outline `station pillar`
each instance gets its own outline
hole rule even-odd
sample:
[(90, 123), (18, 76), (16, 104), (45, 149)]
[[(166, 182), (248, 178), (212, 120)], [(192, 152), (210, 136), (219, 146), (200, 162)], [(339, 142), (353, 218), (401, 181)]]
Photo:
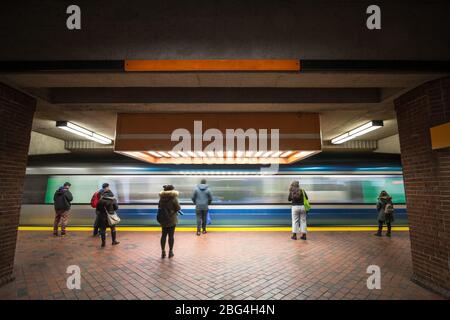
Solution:
[[(446, 77), (423, 84), (397, 98), (394, 102), (397, 115), (406, 198), (410, 233), (413, 270), (413, 281), (427, 288), (440, 293), (446, 297), (450, 297), (450, 147), (442, 146), (436, 147), (436, 137), (430, 133), (433, 127), (450, 126), (450, 77)], [(450, 135), (441, 132), (439, 140), (449, 141)]]
[(17, 234), (27, 160), (33, 117), (36, 106), (36, 100), (10, 87), (0, 83), (0, 200), (0, 286), (12, 280)]

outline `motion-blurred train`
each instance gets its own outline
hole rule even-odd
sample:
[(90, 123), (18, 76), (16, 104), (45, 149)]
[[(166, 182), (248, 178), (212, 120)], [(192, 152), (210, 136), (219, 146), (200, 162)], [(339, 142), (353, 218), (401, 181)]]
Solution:
[(210, 211), (213, 226), (291, 226), (290, 205), (287, 200), (289, 185), (294, 180), (299, 180), (309, 197), (312, 207), (309, 216), (309, 226), (360, 226), (375, 225), (377, 214), (375, 206), (379, 192), (385, 190), (392, 195), (395, 206), (395, 225), (407, 225), (407, 219), (402, 172), (398, 157), (385, 155), (367, 155), (340, 156), (336, 154), (322, 154), (295, 164), (280, 167), (280, 171), (274, 175), (260, 174), (259, 168), (248, 166), (217, 166), (207, 165), (200, 168), (192, 165), (173, 165), (159, 166), (143, 163), (117, 155), (107, 156), (99, 154), (95, 159), (71, 155), (30, 157), (27, 170), (20, 224), (24, 226), (52, 226), (53, 216), (53, 194), (65, 181), (69, 181), (74, 198), (70, 219), (70, 226), (92, 226), (95, 214), (89, 203), (92, 195), (105, 182), (109, 183), (120, 204), (119, 213), (122, 219), (121, 225), (134, 226), (157, 226), (156, 215), (159, 192), (164, 184), (173, 184), (180, 193), (180, 201), (184, 215), (179, 217), (179, 225), (190, 226), (195, 225), (195, 212), (191, 197), (195, 186), (205, 177), (214, 196)]

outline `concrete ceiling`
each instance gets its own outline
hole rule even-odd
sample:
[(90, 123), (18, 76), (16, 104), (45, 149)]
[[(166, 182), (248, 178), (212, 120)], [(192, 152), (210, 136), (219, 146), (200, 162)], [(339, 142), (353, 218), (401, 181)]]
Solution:
[[(319, 112), (321, 115), (323, 140), (328, 140), (370, 120), (385, 120), (385, 127), (360, 137), (361, 140), (378, 140), (398, 133), (393, 103), (393, 99), (404, 92), (427, 81), (445, 76), (445, 74), (427, 73), (351, 73), (347, 72), (333, 73), (326, 72), (296, 73), (55, 73), (0, 73), (0, 81), (6, 83), (38, 97), (38, 106), (33, 125), (35, 131), (65, 140), (80, 139), (55, 127), (55, 120), (68, 120), (114, 139), (117, 112), (243, 112), (254, 111), (259, 112), (290, 111)], [(99, 87), (127, 88), (160, 87), (204, 87), (229, 87), (300, 88), (355, 88), (355, 94), (362, 88), (376, 88), (381, 93), (378, 101), (369, 103), (354, 101), (350, 103), (279, 103), (275, 102), (269, 103), (185, 103), (181, 101), (176, 103), (92, 103), (51, 103), (46, 94), (55, 88), (97, 88)]]

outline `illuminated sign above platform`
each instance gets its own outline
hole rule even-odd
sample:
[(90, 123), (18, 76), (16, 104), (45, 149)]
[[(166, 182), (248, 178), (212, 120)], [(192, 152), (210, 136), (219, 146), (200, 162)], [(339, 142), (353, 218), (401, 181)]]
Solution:
[(275, 163), (286, 164), (306, 158), (321, 151), (320, 119), (318, 114), (312, 113), (218, 113), (196, 114), (192, 113), (178, 114), (118, 114), (115, 145), (115, 151), (131, 157), (152, 163), (219, 164), (268, 164)]

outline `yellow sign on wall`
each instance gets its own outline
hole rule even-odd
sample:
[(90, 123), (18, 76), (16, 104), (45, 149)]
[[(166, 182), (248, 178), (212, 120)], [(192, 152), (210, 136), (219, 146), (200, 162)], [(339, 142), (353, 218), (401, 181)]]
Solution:
[(430, 128), (432, 147), (433, 150), (445, 148), (450, 147), (450, 122)]

